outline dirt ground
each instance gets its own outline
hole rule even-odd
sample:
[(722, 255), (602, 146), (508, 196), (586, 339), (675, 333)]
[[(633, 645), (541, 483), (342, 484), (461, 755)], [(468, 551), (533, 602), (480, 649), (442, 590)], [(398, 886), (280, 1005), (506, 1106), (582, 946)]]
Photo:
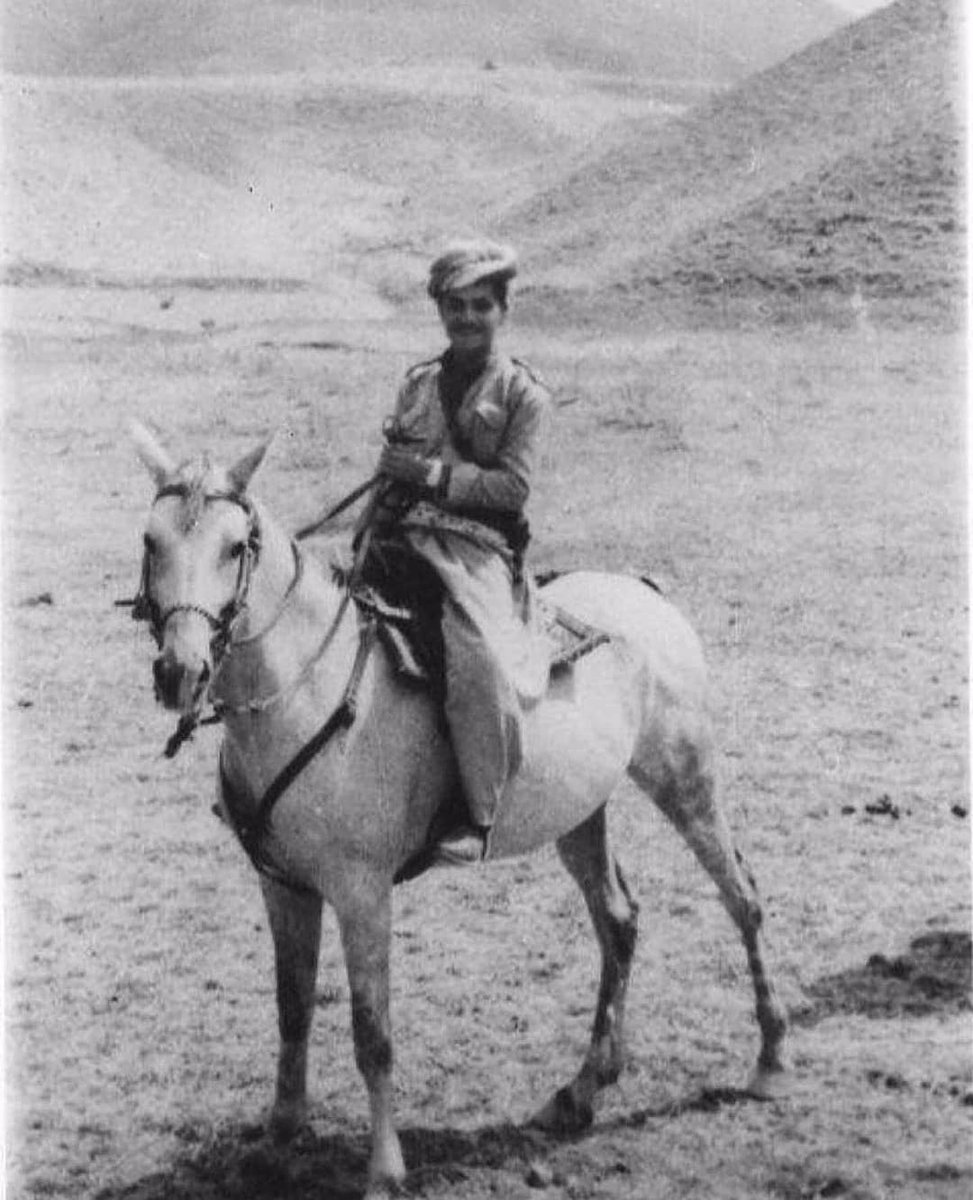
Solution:
[[(557, 414), (534, 509), (536, 568), (599, 565), (652, 573), (703, 634), (717, 692), (726, 805), (764, 893), (777, 978), (793, 1017), (791, 1095), (759, 1104), (740, 1094), (757, 1047), (744, 955), (711, 887), (671, 829), (632, 792), (619, 795), (611, 824), (642, 903), (642, 940), (629, 1002), (630, 1065), (584, 1138), (563, 1141), (529, 1132), (524, 1119), (577, 1069), (594, 1007), (596, 954), (581, 900), (551, 851), (487, 870), (426, 876), (397, 892), (394, 975), (398, 1113), (410, 1175), (406, 1194), (429, 1197), (712, 1198), (960, 1200), (973, 1185), (971, 1106), (963, 361), (962, 339), (924, 325), (874, 326), (861, 311), (843, 327), (777, 324), (588, 335), (556, 324), (510, 330), (510, 342), (552, 381)], [(171, 763), (160, 756), (172, 722), (151, 700), (149, 639), (114, 602), (134, 592), (149, 488), (123, 433), (129, 416), (153, 422), (179, 453), (207, 448), (230, 460), (276, 426), (279, 438), (254, 490), (293, 528), (366, 476), (377, 454), (379, 421), (403, 366), (438, 345), (432, 322), (318, 320), (311, 339), (294, 296), (188, 290), (159, 295), (83, 288), (6, 288), (3, 514), (8, 1196), (157, 1200), (360, 1196), (367, 1154), (365, 1095), (353, 1063), (346, 988), (333, 922), (326, 925), (311, 1053), (311, 1126), (288, 1153), (269, 1150), (259, 1134), (277, 1056), (271, 945), (254, 877), (228, 832), (211, 816), (216, 733), (203, 730)]]
[[(562, 1140), (531, 1132), (525, 1121), (579, 1066), (595, 1004), (597, 953), (581, 899), (551, 850), (487, 870), (426, 876), (397, 890), (393, 966), (397, 1109), (410, 1174), (405, 1193), (434, 1200), (814, 1200), (967, 1200), (972, 1190), (966, 346), (961, 335), (965, 246), (956, 16), (952, 0), (902, 0), (781, 63), (819, 4), (657, 4), (570, 5), (599, 35), (551, 42), (543, 23), (517, 15), (518, 44), (495, 56), (491, 5), (466, 6), (459, 61), (435, 40), (442, 4), (282, 5), (254, 0), (192, 5), (72, 2), (17, 5), (0, 84), (4, 118), (0, 308), (2, 332), (2, 684), (7, 1191), (12, 1200), (350, 1200), (363, 1192), (368, 1145), (366, 1096), (353, 1061), (346, 981), (333, 919), (325, 927), (310, 1067), (311, 1125), (286, 1153), (262, 1137), (278, 1053), (271, 943), (255, 877), (229, 832), (212, 817), (217, 731), (205, 728), (170, 762), (161, 753), (174, 724), (152, 701), (150, 639), (115, 602), (135, 593), (150, 488), (124, 433), (129, 417), (152, 424), (179, 456), (207, 449), (229, 462), (276, 428), (278, 438), (253, 490), (293, 529), (371, 474), (382, 420), (404, 367), (441, 349), (421, 288), (430, 252), (458, 233), (491, 231), (518, 244), (525, 267), (507, 342), (550, 380), (555, 416), (532, 502), (536, 569), (594, 566), (652, 575), (700, 631), (712, 667), (726, 809), (763, 891), (777, 983), (792, 1016), (790, 1094), (761, 1104), (741, 1093), (758, 1048), (744, 953), (710, 883), (663, 819), (627, 788), (612, 805), (611, 828), (641, 903), (642, 937), (629, 999), (630, 1064), (583, 1138)], [(699, 38), (720, 13), (722, 78), (742, 78), (750, 58), (780, 65), (723, 94)], [(325, 559), (344, 544), (347, 522), (315, 547)], [(391, 61), (375, 61), (375, 27), (387, 38)]]

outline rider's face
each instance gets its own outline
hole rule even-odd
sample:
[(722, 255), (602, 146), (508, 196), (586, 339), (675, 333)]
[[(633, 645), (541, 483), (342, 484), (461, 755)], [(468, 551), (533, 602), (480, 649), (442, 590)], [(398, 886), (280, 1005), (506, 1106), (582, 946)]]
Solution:
[(492, 284), (487, 280), (447, 292), (439, 299), (438, 306), (441, 319), (451, 346), (458, 354), (466, 356), (478, 356), (490, 353), (497, 332), (504, 320), (506, 311), (498, 300)]

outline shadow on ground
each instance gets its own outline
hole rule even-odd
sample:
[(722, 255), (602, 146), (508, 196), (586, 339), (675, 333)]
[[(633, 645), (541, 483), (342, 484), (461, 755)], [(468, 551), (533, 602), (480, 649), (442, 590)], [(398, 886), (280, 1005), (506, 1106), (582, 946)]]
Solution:
[[(357, 1200), (362, 1196), (367, 1170), (369, 1143), (366, 1131), (320, 1134), (308, 1129), (287, 1146), (275, 1146), (258, 1127), (230, 1126), (206, 1137), (179, 1155), (171, 1167), (122, 1186), (102, 1188), (96, 1200), (257, 1200), (272, 1197), (286, 1197), (290, 1200)], [(399, 1131), (407, 1164), (413, 1165), (404, 1194), (413, 1194), (432, 1182), (462, 1183), (469, 1171), (515, 1167), (556, 1141), (535, 1130), (504, 1124), (473, 1130), (413, 1128)]]
[[(225, 1128), (188, 1146), (168, 1170), (156, 1172), (132, 1183), (100, 1189), (95, 1200), (255, 1200), (285, 1197), (289, 1200), (358, 1200), (362, 1195), (367, 1169), (369, 1143), (366, 1131), (320, 1134), (308, 1129), (283, 1148), (270, 1143), (262, 1127), (234, 1125)], [(411, 1168), (404, 1195), (418, 1194), (433, 1184), (459, 1186), (474, 1172), (503, 1170), (524, 1173), (531, 1162), (545, 1157), (560, 1145), (579, 1138), (549, 1134), (528, 1125), (502, 1123), (471, 1130), (444, 1128), (408, 1128), (400, 1131), (404, 1155)], [(596, 1130), (643, 1127), (648, 1121), (672, 1119), (688, 1112), (712, 1112), (726, 1106), (752, 1100), (750, 1093), (733, 1088), (705, 1089), (685, 1099), (628, 1113), (605, 1125), (598, 1123)], [(186, 1130), (186, 1141), (195, 1136)]]

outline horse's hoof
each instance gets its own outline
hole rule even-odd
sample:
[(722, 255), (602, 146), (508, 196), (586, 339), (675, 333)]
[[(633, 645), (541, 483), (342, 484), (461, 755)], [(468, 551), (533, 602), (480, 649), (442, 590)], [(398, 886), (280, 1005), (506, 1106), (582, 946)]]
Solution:
[(407, 1173), (398, 1137), (394, 1133), (374, 1148), (368, 1174), (368, 1184), (365, 1195), (365, 1200), (388, 1200), (405, 1194), (404, 1187), (407, 1177)]
[(404, 1170), (401, 1176), (395, 1176), (369, 1182), (363, 1200), (389, 1200), (406, 1195), (405, 1183), (406, 1177)]
[(279, 1144), (285, 1144), (293, 1140), (306, 1124), (306, 1104), (302, 1102), (284, 1104), (280, 1103), (276, 1104), (271, 1112), (268, 1122), (268, 1131), (274, 1143)]
[(555, 1134), (577, 1134), (586, 1130), (593, 1124), (594, 1114), (592, 1105), (586, 1101), (578, 1101), (570, 1087), (565, 1087), (558, 1090), (547, 1104), (531, 1118), (529, 1124), (533, 1127)]
[(745, 1089), (747, 1094), (759, 1100), (773, 1100), (780, 1099), (786, 1096), (790, 1090), (791, 1082), (790, 1074), (784, 1066), (766, 1067), (759, 1064), (752, 1074)]
[(393, 1181), (384, 1181), (381, 1183), (369, 1186), (364, 1195), (364, 1200), (389, 1200), (406, 1195), (404, 1180), (401, 1184)]

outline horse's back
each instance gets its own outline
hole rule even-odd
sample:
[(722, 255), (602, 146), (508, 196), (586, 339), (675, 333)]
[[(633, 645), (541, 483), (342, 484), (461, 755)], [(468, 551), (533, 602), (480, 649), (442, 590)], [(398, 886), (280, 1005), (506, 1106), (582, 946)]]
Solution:
[(703, 710), (706, 702), (705, 673), (698, 639), (684, 618), (655, 589), (636, 578), (592, 572), (564, 574), (543, 587), (542, 596), (575, 617), (609, 634), (609, 640), (554, 675), (545, 700), (527, 711), (524, 724), (524, 760), (511, 795), (501, 809), (494, 837), (495, 853), (501, 856), (532, 848), (567, 832), (608, 800), (634, 762), (644, 756), (646, 739), (655, 742), (668, 718)]
[(652, 584), (634, 576), (587, 571), (577, 571), (558, 576), (542, 588), (542, 595), (574, 616), (626, 643), (653, 676), (682, 680), (682, 686), (706, 688), (706, 674), (701, 643), (693, 628), (677, 608)]

